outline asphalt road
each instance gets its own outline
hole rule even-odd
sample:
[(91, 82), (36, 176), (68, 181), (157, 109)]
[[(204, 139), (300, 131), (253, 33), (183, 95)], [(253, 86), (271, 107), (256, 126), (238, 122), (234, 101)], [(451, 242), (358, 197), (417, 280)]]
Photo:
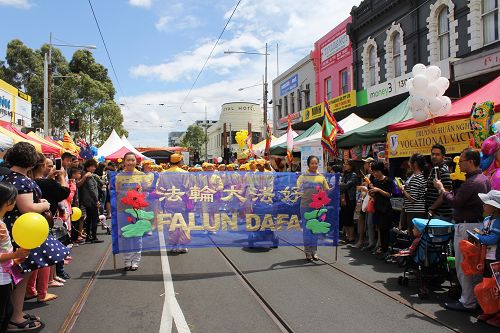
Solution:
[[(123, 272), (121, 256), (117, 256), (118, 271), (113, 270), (113, 255), (106, 256), (111, 237), (102, 235), (105, 243), (80, 246), (73, 250), (74, 261), (67, 269), (73, 278), (62, 288), (50, 289), (61, 297), (45, 306), (39, 306), (36, 302), (28, 301), (25, 307), (31, 313), (41, 316), (46, 325), (42, 332), (59, 332), (62, 327), (72, 332), (158, 332), (162, 321), (172, 319), (161, 312), (165, 309), (173, 309), (169, 293), (165, 293), (165, 286), (172, 280), (176, 299), (190, 332), (280, 332), (287, 328), (294, 332), (454, 332), (496, 332), (493, 328), (478, 322), (472, 316), (445, 310), (442, 306), (446, 293), (439, 290), (431, 295), (431, 300), (421, 301), (416, 295), (416, 287), (401, 287), (396, 282), (402, 268), (376, 260), (371, 254), (349, 247), (339, 248), (338, 262), (334, 263), (333, 248), (319, 248), (323, 262), (306, 263), (299, 248), (282, 246), (272, 250), (224, 248), (191, 249), (188, 254), (168, 255), (171, 278), (163, 273), (160, 252), (144, 253), (139, 271)], [(106, 259), (89, 288), (89, 283), (102, 258)], [(172, 332), (185, 332), (182, 327), (178, 329), (174, 320)]]

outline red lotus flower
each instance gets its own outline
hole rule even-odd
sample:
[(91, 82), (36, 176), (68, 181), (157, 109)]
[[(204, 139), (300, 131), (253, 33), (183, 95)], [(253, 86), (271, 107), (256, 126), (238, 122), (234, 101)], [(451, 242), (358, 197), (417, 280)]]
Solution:
[(330, 200), (327, 195), (326, 191), (321, 191), (316, 194), (313, 194), (312, 197), (312, 201), (309, 205), (310, 207), (315, 209), (319, 209), (326, 205), (330, 202)]
[(139, 192), (131, 190), (127, 192), (127, 196), (122, 198), (121, 202), (127, 205), (131, 206), (135, 209), (139, 209), (144, 208), (149, 206), (149, 204), (145, 199), (146, 193), (139, 193)]

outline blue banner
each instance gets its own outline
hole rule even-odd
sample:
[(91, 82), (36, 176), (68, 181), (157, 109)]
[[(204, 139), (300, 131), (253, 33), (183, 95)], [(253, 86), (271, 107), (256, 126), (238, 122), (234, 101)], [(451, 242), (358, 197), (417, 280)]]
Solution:
[(299, 79), (298, 78), (298, 74), (295, 74), (281, 84), (280, 87), (280, 96), (282, 96), (292, 91), (298, 87), (298, 83)]
[(257, 247), (333, 245), (338, 245), (338, 232), (340, 199), (338, 174), (306, 174), (263, 172), (204, 172), (184, 173), (178, 172), (144, 173), (140, 172), (128, 173), (111, 173), (112, 239), (114, 254), (141, 251), (153, 251), (162, 248), (173, 249), (177, 247)]

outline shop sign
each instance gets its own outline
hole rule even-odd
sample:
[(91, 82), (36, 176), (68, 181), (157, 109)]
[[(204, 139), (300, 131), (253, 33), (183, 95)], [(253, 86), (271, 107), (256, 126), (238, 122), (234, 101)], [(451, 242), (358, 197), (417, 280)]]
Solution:
[[(298, 111), (300, 112), (297, 112), (290, 114), (290, 118), (291, 122), (292, 125), (300, 123), (302, 120), (302, 111)], [(288, 116), (286, 116), (281, 118), (278, 120), (280, 127), (288, 124)]]
[(331, 112), (334, 113), (356, 106), (357, 101), (356, 100), (356, 90), (355, 92), (354, 90), (347, 93), (334, 98), (328, 101), (330, 109)]
[(22, 124), (27, 127), (31, 127), (31, 97), (4, 81), (0, 79), (0, 120)]
[(432, 124), (428, 126), (414, 128), (387, 133), (387, 142), (389, 149), (389, 158), (409, 157), (416, 153), (425, 155), (429, 155), (433, 145), (439, 143), (446, 147), (447, 153), (452, 154), (460, 153), (464, 149), (469, 147), (472, 136), (470, 129), (469, 119), (465, 119), (457, 120), (444, 123)]
[(299, 79), (298, 78), (298, 74), (294, 74), (294, 75), (281, 84), (280, 85), (280, 96), (282, 96), (294, 90), (298, 87), (298, 83)]
[(351, 55), (350, 40), (348, 35), (347, 35), (345, 27), (341, 30), (335, 34), (320, 45), (321, 59), (321, 70), (328, 66), (337, 62)]
[(307, 109), (303, 110), (303, 115), (302, 120), (304, 123), (315, 119), (322, 118), (324, 115), (324, 105), (321, 103)]
[(455, 64), (454, 67), (455, 76), (455, 80), (460, 80), (476, 76), (483, 73), (490, 72), (500, 69), (500, 50), (497, 51), (489, 55), (485, 55), (469, 60), (464, 59), (464, 61)]
[(12, 95), (0, 89), (0, 119), (6, 121), (10, 122), (12, 117)]

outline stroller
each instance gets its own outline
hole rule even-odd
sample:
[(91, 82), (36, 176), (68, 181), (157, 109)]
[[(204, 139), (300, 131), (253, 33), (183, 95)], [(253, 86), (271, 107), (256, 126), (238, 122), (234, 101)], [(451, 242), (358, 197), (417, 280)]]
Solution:
[(106, 223), (106, 216), (104, 215), (100, 215), (99, 218), (99, 225), (100, 225), (102, 230), (106, 230), (106, 234), (109, 235), (111, 235), (111, 229)]
[(403, 275), (398, 277), (398, 284), (406, 287), (409, 283), (408, 275), (414, 275), (415, 279), (419, 284), (419, 291), (418, 295), (420, 299), (427, 299), (429, 296), (429, 285), (440, 286), (446, 281), (450, 281), (450, 288), (453, 287), (450, 277), (450, 271), (447, 258), (449, 253), (449, 248), (450, 242), (453, 237), (453, 224), (448, 222), (437, 219), (423, 219), (415, 218), (413, 221), (414, 226), (421, 234), (420, 239), (412, 252), (405, 255), (410, 258), (406, 262), (405, 269)]

